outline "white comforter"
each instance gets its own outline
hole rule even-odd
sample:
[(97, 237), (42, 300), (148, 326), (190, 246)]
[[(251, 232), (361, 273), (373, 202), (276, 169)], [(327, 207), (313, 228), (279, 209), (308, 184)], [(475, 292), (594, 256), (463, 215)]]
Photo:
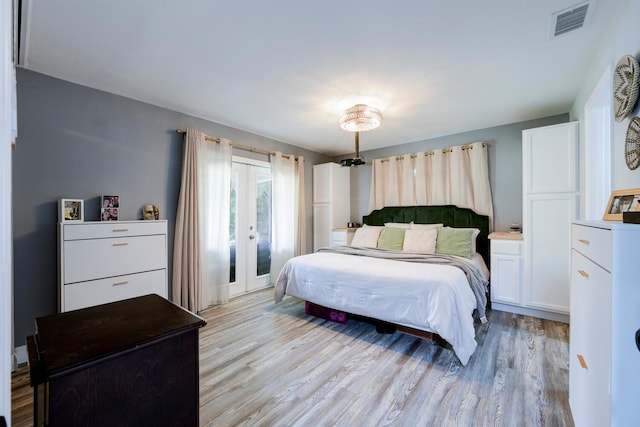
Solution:
[(463, 365), (467, 364), (476, 347), (473, 311), (476, 306), (476, 300), (465, 275), (459, 268), (446, 265), (425, 264), (324, 252), (320, 252), (292, 258), (288, 261), (277, 278), (275, 292), (275, 302), (280, 302), (285, 294), (335, 309), (436, 333), (449, 342)]

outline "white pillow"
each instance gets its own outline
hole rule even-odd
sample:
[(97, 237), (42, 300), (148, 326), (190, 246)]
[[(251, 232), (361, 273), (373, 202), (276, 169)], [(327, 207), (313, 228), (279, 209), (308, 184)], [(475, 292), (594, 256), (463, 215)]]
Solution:
[(436, 245), (438, 232), (436, 227), (431, 229), (410, 229), (405, 231), (403, 247), (403, 252), (430, 254), (434, 254), (436, 250)]
[(400, 228), (407, 229), (411, 228), (411, 224), (414, 222), (408, 223), (393, 223), (389, 222), (391, 223), (384, 223), (385, 226), (388, 227)]
[(411, 229), (424, 230), (431, 230), (440, 228), (444, 227), (442, 223), (438, 224), (416, 224), (412, 222), (411, 225)]
[(376, 248), (378, 239), (381, 231), (384, 227), (363, 226), (363, 227), (357, 229), (352, 240), (351, 246), (358, 247), (369, 247)]
[(381, 230), (385, 227), (383, 226), (375, 226), (364, 224), (363, 223), (362, 228), (366, 228), (377, 229)]

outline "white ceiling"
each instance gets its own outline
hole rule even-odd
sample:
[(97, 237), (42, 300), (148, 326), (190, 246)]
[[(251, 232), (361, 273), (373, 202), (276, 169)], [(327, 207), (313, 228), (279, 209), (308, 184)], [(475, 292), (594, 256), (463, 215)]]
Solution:
[(568, 112), (581, 85), (583, 75), (621, 0), (592, 0), (585, 27), (556, 38), (551, 38), (552, 13), (572, 7), (582, 0), (407, 0), (401, 1), (379, 0), (251, 0), (120, 0), (98, 1), (76, 0), (23, 0), (23, 30), (20, 62), (24, 68), (238, 128), (328, 155), (342, 155), (353, 151), (353, 135), (340, 129), (337, 122), (340, 111), (357, 103), (368, 103), (382, 109), (384, 119), (381, 127), (361, 135), (361, 150), (366, 150)]

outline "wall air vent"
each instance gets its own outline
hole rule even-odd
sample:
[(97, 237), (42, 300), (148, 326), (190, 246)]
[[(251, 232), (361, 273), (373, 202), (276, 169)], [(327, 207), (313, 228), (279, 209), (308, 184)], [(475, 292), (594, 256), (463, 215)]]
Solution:
[(589, 3), (582, 3), (552, 14), (552, 36), (556, 37), (569, 32), (583, 27), (589, 10)]

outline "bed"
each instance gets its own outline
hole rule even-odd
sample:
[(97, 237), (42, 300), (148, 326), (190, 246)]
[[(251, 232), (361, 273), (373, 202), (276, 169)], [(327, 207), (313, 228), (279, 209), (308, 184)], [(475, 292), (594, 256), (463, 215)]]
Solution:
[[(474, 318), (485, 322), (488, 279), (489, 218), (469, 209), (447, 205), (439, 206), (386, 207), (372, 212), (363, 218), (363, 227), (382, 230), (386, 233), (409, 227), (431, 229), (423, 224), (443, 224), (437, 233), (443, 244), (446, 233), (459, 233), (474, 228), (475, 253), (453, 256), (440, 253), (428, 255), (387, 248), (349, 247), (321, 248), (317, 252), (293, 258), (287, 262), (277, 278), (274, 297), (277, 304), (286, 294), (328, 308), (398, 326), (406, 331), (433, 333), (449, 343), (462, 364), (466, 365), (476, 348)], [(408, 244), (408, 237), (417, 233), (406, 232)]]

